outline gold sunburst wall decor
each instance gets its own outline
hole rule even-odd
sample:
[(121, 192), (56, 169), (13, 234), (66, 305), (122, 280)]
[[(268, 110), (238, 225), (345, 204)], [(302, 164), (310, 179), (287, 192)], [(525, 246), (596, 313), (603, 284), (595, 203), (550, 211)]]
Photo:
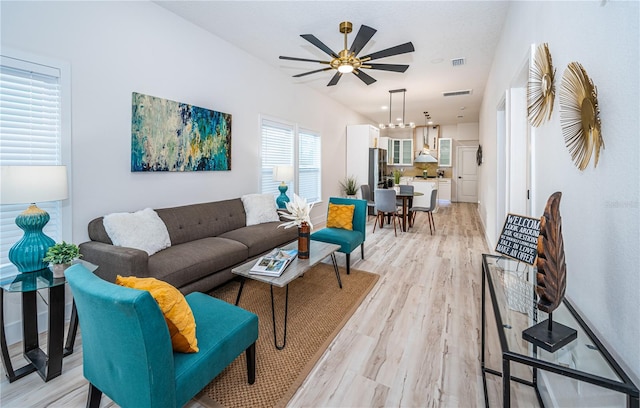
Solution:
[(560, 120), (565, 143), (570, 152), (574, 164), (581, 170), (585, 170), (594, 154), (594, 168), (599, 162), (600, 148), (604, 148), (604, 142), (602, 138), (597, 97), (597, 89), (579, 62), (571, 62), (568, 66), (563, 75), (560, 92)]
[(555, 70), (553, 67), (552, 60), (547, 43), (543, 43), (538, 46), (536, 50), (529, 74), (529, 80), (527, 88), (528, 114), (529, 121), (532, 126), (537, 127), (541, 125), (545, 120), (549, 120), (552, 114), (555, 97)]

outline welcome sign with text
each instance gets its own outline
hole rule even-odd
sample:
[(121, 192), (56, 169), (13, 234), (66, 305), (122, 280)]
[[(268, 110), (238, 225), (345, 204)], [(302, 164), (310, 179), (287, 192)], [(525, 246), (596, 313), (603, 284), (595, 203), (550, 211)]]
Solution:
[(532, 265), (534, 264), (537, 256), (537, 248), (538, 238), (540, 231), (540, 219), (521, 216), (512, 214), (508, 214), (495, 251), (504, 255), (526, 263)]

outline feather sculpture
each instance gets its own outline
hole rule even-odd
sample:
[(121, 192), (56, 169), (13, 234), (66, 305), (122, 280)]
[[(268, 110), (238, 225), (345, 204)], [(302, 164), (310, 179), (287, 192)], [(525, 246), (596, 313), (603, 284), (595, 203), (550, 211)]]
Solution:
[(551, 313), (559, 306), (563, 299), (566, 287), (566, 269), (564, 248), (561, 224), (561, 217), (559, 211), (560, 201), (562, 194), (561, 192), (556, 192), (549, 197), (541, 220), (540, 233), (538, 238), (537, 283), (536, 291), (539, 297), (538, 308), (547, 313)]

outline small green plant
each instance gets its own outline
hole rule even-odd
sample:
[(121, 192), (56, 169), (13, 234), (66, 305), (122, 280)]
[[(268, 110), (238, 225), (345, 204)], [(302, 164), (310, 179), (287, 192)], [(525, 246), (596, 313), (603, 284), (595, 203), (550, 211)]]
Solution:
[(357, 178), (354, 176), (348, 176), (350, 177), (345, 177), (345, 179), (344, 180), (340, 182), (340, 186), (344, 193), (348, 196), (352, 196), (357, 194), (358, 185)]
[(44, 262), (48, 262), (54, 264), (69, 264), (75, 259), (82, 257), (82, 254), (79, 253), (79, 249), (77, 245), (71, 243), (67, 243), (63, 241), (62, 243), (58, 243), (50, 247), (47, 252), (45, 257), (43, 259)]

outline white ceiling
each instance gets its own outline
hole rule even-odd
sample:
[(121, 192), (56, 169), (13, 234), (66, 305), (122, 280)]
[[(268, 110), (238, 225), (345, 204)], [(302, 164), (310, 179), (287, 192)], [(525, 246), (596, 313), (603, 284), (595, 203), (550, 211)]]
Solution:
[[(349, 47), (362, 23), (379, 30), (359, 54), (364, 55), (411, 41), (416, 52), (376, 60), (375, 63), (410, 64), (409, 69), (404, 74), (370, 69), (364, 71), (378, 81), (368, 86), (352, 74), (344, 75), (336, 86), (326, 87), (335, 71), (322, 72), (299, 78), (290, 78), (293, 83), (311, 87), (348, 106), (377, 123), (389, 122), (389, 111), (381, 108), (389, 105), (390, 90), (406, 88), (405, 121), (424, 125), (427, 110), (435, 124), (447, 125), (478, 121), (480, 104), (496, 47), (508, 9), (508, 1), (213, 1), (155, 1), (159, 5), (199, 26), (272, 66), (289, 76), (327, 67), (317, 63), (279, 60), (279, 55), (328, 61), (330, 57), (301, 37), (300, 34), (313, 34), (336, 53), (344, 48), (344, 36), (338, 31), (341, 21), (352, 21), (354, 31), (347, 37)], [(392, 95), (392, 119), (402, 115), (402, 92)], [(471, 95), (443, 97), (441, 93), (472, 89)], [(451, 59), (465, 58), (465, 65), (453, 67)]]

